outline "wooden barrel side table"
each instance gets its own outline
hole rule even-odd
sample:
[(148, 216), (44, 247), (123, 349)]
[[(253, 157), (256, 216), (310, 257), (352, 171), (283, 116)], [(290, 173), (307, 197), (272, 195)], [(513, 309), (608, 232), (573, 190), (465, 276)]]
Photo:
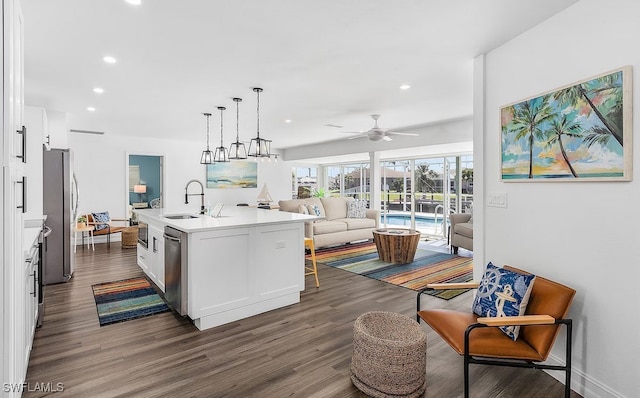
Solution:
[(377, 249), (380, 260), (391, 263), (398, 264), (407, 264), (413, 261), (421, 234), (417, 230), (393, 228), (394, 229), (379, 229), (373, 231), (373, 236)]

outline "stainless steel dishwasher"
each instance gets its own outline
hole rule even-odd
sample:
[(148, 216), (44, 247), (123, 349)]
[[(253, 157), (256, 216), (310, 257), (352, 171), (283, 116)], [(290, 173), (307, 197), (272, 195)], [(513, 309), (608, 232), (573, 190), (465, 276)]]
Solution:
[(169, 306), (181, 315), (187, 315), (187, 242), (188, 234), (171, 227), (165, 226), (164, 232), (165, 250), (165, 298)]

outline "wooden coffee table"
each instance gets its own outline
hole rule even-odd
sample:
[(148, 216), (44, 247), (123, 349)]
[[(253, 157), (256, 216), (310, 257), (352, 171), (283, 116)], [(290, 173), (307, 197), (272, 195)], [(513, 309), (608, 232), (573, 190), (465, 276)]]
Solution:
[(377, 249), (380, 260), (391, 263), (398, 264), (407, 264), (413, 261), (421, 234), (417, 230), (394, 228), (388, 228), (386, 229), (378, 229), (373, 231), (373, 236)]

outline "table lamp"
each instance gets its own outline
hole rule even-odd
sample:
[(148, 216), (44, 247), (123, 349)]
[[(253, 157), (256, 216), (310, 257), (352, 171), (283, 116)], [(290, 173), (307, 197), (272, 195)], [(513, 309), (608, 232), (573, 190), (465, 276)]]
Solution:
[(146, 192), (146, 185), (134, 185), (134, 193), (137, 193), (139, 197), (139, 202), (142, 202), (142, 194), (145, 194)]

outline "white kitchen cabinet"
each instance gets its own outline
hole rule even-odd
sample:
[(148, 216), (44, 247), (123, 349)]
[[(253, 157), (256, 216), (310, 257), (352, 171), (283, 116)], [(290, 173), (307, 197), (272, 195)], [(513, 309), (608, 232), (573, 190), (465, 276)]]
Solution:
[(38, 279), (41, 275), (38, 275), (38, 265), (39, 259), (37, 235), (31, 247), (25, 254), (23, 275), (24, 281), (24, 288), (22, 292), (24, 312), (23, 329), (21, 333), (22, 339), (23, 354), (22, 362), (25, 374), (27, 369), (37, 321), (38, 313)]
[(164, 279), (165, 281), (164, 252), (164, 238), (163, 236), (164, 230), (153, 225), (149, 225), (149, 255), (150, 253), (149, 275), (156, 285), (164, 292), (165, 290), (165, 286)]
[(148, 270), (149, 254), (148, 248), (146, 248), (139, 243), (137, 245), (137, 263), (140, 267), (145, 273), (146, 274), (148, 274)]
[[(25, 147), (24, 123), (23, 66), (23, 17), (19, 0), (2, 0), (2, 58), (3, 90), (1, 114), (3, 131), (0, 152), (3, 171), (2, 192), (2, 226), (1, 239), (3, 272), (0, 272), (0, 307), (2, 311), (2, 322), (0, 322), (0, 348), (3, 354), (3, 359), (0, 363), (0, 376), (5, 386), (19, 386), (24, 382), (26, 375), (25, 359), (29, 354), (25, 349), (30, 342), (26, 336), (25, 327), (25, 319), (28, 315), (25, 289), (30, 284), (25, 270), (23, 244), (23, 215), (26, 187), (24, 175)], [(7, 397), (20, 396), (21, 390), (3, 391)]]
[(146, 248), (138, 242), (137, 249), (137, 263), (149, 278), (159, 287), (161, 291), (165, 292), (164, 257), (164, 226), (143, 216), (138, 221), (147, 224), (148, 235), (147, 240), (148, 243)]
[(47, 126), (47, 116), (46, 112), (43, 108), (33, 107), (25, 107), (25, 125), (27, 129), (27, 147), (26, 151), (27, 157), (27, 161), (25, 164), (25, 174), (28, 182), (27, 209), (25, 217), (29, 218), (35, 218), (44, 213), (43, 212), (43, 141)]

